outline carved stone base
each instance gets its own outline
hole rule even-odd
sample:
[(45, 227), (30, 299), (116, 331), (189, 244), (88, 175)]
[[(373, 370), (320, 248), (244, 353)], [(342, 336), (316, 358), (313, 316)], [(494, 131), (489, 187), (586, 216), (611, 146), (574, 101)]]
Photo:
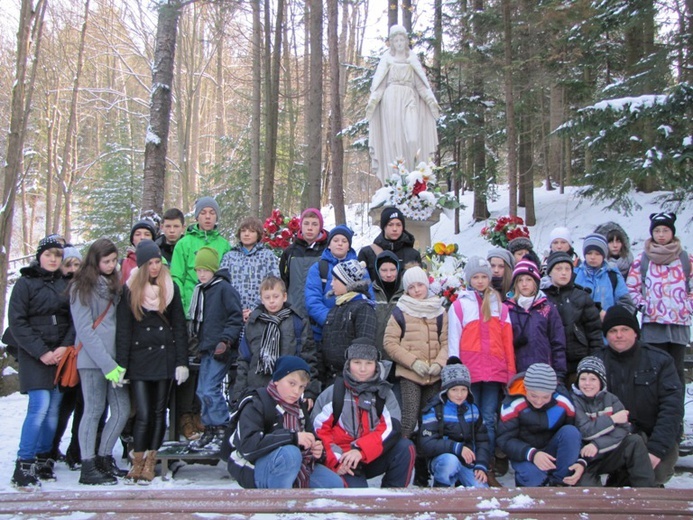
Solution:
[[(418, 221), (410, 219), (406, 219), (406, 230), (415, 237), (415, 245), (422, 255), (431, 245), (431, 227), (439, 222), (441, 213), (441, 209), (435, 209), (430, 218), (424, 221)], [(372, 220), (373, 225), (379, 226), (380, 222), (380, 216), (383, 209), (388, 206), (381, 206), (370, 209), (369, 214)]]

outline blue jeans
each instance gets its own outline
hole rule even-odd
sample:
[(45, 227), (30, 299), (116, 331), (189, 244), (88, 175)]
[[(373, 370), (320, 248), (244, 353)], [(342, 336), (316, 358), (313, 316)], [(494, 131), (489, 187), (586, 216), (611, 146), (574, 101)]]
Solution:
[(474, 402), (480, 410), (483, 422), (487, 429), (489, 441), (489, 451), (492, 458), (495, 452), (496, 425), (497, 415), (499, 408), (499, 399), (502, 389), (502, 384), (497, 382), (479, 382), (471, 384), (471, 391), (474, 398)]
[(222, 363), (215, 360), (211, 351), (206, 351), (201, 353), (199, 375), (196, 393), (201, 402), (201, 417), (202, 421), (205, 426), (219, 426), (226, 425), (230, 419), (229, 409), (222, 390), (223, 381), (230, 369), (232, 362), (230, 355), (227, 363)]
[(445, 453), (433, 458), (430, 464), (430, 469), (436, 484), (453, 487), (459, 482), (464, 487), (486, 488), (488, 485), (477, 480), (474, 474), (474, 469), (463, 465), (459, 458), (455, 455), (451, 453)]
[(60, 404), (62, 396), (57, 387), (52, 390), (40, 389), (27, 391), (29, 398), (26, 415), (21, 432), (18, 454), (18, 458), (24, 460), (30, 460), (35, 458), (37, 454), (44, 454), (51, 451), (54, 437), (58, 421)]
[(515, 471), (516, 486), (536, 487), (554, 483), (560, 484), (569, 473), (569, 467), (578, 460), (582, 442), (582, 438), (578, 429), (572, 425), (563, 425), (556, 433), (545, 447), (540, 450), (555, 457), (555, 463), (556, 469), (546, 472), (539, 469), (534, 463), (527, 461), (512, 461), (512, 465)]
[[(280, 447), (256, 461), (254, 475), (256, 487), (260, 489), (288, 489), (292, 488), (301, 467), (302, 459), (302, 452), (297, 446), (285, 445)], [(341, 477), (321, 464), (316, 464), (310, 476), (310, 488), (344, 488), (344, 482)]]

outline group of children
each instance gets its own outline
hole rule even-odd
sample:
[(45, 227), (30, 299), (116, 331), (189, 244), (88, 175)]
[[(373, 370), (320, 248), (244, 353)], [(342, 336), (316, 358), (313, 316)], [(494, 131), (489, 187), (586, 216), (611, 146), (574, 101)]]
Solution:
[[(513, 464), (517, 485), (570, 485), (599, 482), (599, 475), (624, 466), (638, 468), (631, 477), (632, 485), (653, 485), (652, 475), (640, 467), (648, 451), (627, 432), (627, 411), (605, 387), (604, 366), (593, 354), (603, 347), (602, 318), (615, 302), (655, 308), (648, 282), (651, 273), (666, 280), (666, 266), (677, 263), (688, 279), (671, 214), (653, 215), (649, 271), (635, 260), (626, 281), (607, 259), (615, 255), (610, 236), (590, 235), (584, 241), (585, 260), (579, 263), (566, 229), (552, 231), (552, 250), (542, 266), (528, 239), (514, 239), (507, 249), (493, 249), (484, 257), (470, 256), (463, 271), (467, 288), (448, 310), (434, 294), (398, 208), (383, 209), (380, 237), (357, 256), (352, 246), (353, 232), (343, 224), (326, 233), (319, 210), (304, 210), (298, 234), (279, 260), (262, 244), (262, 222), (252, 217), (240, 223), (234, 248), (216, 230), (220, 209), (211, 196), (196, 201), (195, 222), (182, 236), (184, 217), (178, 209), (166, 212), (160, 237), (154, 224), (143, 219), (130, 230), (131, 245), (119, 269), (116, 245), (106, 238), (94, 241), (71, 281), (60, 269), (67, 249), (54, 235), (40, 241), (35, 264), (24, 269), (10, 299), (10, 330), (19, 351), (21, 391), (30, 395), (13, 481), (18, 488), (37, 487), (40, 479), (53, 480), (53, 455), (62, 394), (51, 381), (68, 345), (81, 345), (78, 360), (84, 411), (77, 416), (82, 483), (151, 482), (166, 428), (166, 407), (174, 385), (191, 450), (229, 441), (228, 470), (245, 487), (361, 487), (378, 474), (384, 487), (408, 486), (415, 464), (424, 484), (432, 474), (434, 486), (497, 486), (494, 473), (505, 456)], [(130, 471), (118, 469), (111, 453), (130, 416), (134, 415)], [(674, 355), (689, 313), (679, 313), (679, 323), (652, 330), (654, 341), (666, 339)], [(228, 399), (222, 386), (232, 367), (237, 366)], [(201, 425), (194, 424), (195, 394), (199, 403)], [(188, 369), (190, 360), (200, 363), (196, 378)], [(620, 244), (628, 247), (621, 230), (612, 227)], [(667, 292), (673, 302), (691, 299)], [(673, 231), (659, 240), (661, 225)], [(646, 324), (662, 317), (645, 313)]]

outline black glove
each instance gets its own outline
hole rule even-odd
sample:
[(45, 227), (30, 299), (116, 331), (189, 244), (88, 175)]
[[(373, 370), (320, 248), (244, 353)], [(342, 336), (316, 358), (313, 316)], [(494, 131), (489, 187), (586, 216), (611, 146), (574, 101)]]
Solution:
[(223, 363), (225, 363), (228, 361), (230, 354), (230, 349), (228, 343), (224, 341), (222, 341), (217, 344), (213, 356), (216, 361)]

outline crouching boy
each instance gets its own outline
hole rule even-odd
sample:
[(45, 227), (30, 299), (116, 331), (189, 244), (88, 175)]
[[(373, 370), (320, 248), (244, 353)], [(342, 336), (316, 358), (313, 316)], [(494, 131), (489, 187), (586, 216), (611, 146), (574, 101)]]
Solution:
[(508, 385), (508, 395), (502, 404), (498, 427), (497, 444), (508, 456), (515, 471), (515, 481), (517, 486), (553, 486), (572, 485), (579, 480), (584, 471), (585, 461), (579, 458), (581, 443), (581, 434), (574, 425), (575, 409), (570, 400), (556, 391), (557, 381), (556, 373), (548, 364), (536, 363), (529, 366), (526, 372), (518, 374)]
[(453, 487), (459, 485), (466, 487), (487, 487), (487, 474), (490, 455), (487, 431), (478, 408), (474, 403), (470, 390), (471, 380), (469, 369), (456, 357), (450, 357), (441, 372), (442, 391), (427, 403), (423, 410), (419, 435), (419, 451), (427, 460), (434, 479), (434, 487)]
[(267, 387), (258, 389), (239, 404), (237, 425), (231, 437), (231, 443), (235, 446), (228, 463), (228, 470), (242, 487), (271, 489), (288, 488), (344, 488), (344, 482), (338, 475), (317, 462), (324, 456), (323, 444), (314, 434), (306, 430), (306, 413), (302, 395), (310, 380), (310, 366), (298, 356), (282, 356), (277, 360), (272, 378)]

